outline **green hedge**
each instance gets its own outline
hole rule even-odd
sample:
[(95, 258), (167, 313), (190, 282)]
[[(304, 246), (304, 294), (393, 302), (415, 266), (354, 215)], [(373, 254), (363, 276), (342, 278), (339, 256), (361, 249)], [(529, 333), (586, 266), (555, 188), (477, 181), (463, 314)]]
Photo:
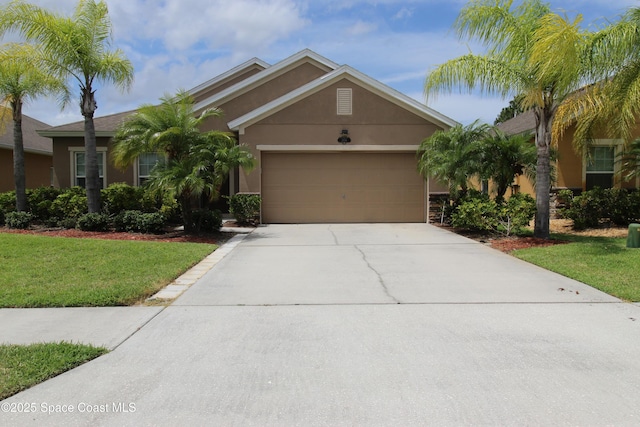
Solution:
[(574, 229), (579, 230), (598, 227), (602, 224), (612, 224), (620, 226), (625, 226), (631, 223), (640, 221), (640, 190), (630, 190), (614, 188), (608, 189), (595, 188), (575, 196), (571, 190), (561, 190), (557, 196), (566, 202), (566, 207), (558, 211), (562, 217), (572, 220)]

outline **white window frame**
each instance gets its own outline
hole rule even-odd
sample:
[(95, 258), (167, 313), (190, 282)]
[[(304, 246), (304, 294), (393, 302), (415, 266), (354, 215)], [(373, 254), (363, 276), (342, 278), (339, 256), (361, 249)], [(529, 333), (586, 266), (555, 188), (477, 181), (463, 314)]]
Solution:
[[(69, 147), (70, 161), (70, 180), (71, 186), (77, 186), (76, 165), (76, 153), (83, 153), (86, 151), (84, 147)], [(97, 152), (102, 153), (102, 164), (103, 176), (101, 177), (103, 181), (103, 188), (106, 188), (108, 186), (107, 175), (107, 147), (97, 147)]]
[(614, 147), (614, 166), (612, 188), (620, 187), (620, 182), (619, 178), (620, 170), (620, 163), (615, 160), (619, 155), (622, 149), (623, 143), (623, 139), (595, 139), (593, 142), (589, 143), (583, 153), (582, 172), (583, 189), (586, 190), (587, 180), (587, 173), (598, 173), (596, 172), (587, 172), (588, 156), (588, 152), (590, 148), (597, 147)]
[[(134, 186), (141, 186), (140, 179), (141, 178), (147, 177), (150, 175), (141, 175), (140, 172), (140, 167), (139, 158), (138, 156), (135, 160), (134, 169)], [(163, 154), (161, 153), (155, 153), (159, 156), (163, 156)]]

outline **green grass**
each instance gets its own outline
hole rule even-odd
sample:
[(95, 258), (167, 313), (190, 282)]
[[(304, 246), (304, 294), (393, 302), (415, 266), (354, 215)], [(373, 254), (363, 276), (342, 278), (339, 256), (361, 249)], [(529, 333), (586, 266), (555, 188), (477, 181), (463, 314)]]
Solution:
[(82, 306), (118, 306), (135, 304), (152, 295), (216, 249), (215, 245), (207, 244), (101, 240), (97, 239), (80, 239), (0, 233), (0, 307), (59, 307)]
[(35, 344), (26, 346), (12, 345), (0, 345), (0, 400), (4, 399), (19, 392), (68, 370), (78, 366), (107, 352), (108, 349), (62, 342), (58, 343)]
[(517, 250), (513, 252), (516, 257), (584, 283), (616, 297), (629, 301), (640, 301), (640, 249), (634, 249), (626, 248), (626, 238), (589, 237), (569, 235), (557, 235), (553, 237), (571, 241), (571, 243), (552, 246)]

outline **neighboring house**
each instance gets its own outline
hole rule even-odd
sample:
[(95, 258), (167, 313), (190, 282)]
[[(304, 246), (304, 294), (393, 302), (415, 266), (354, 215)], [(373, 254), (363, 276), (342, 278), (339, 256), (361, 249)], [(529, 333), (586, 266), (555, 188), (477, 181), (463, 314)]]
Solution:
[[(222, 108), (223, 118), (210, 118), (202, 129), (232, 131), (241, 144), (247, 145), (260, 164), (253, 172), (237, 171), (230, 175), (228, 193), (246, 192), (262, 194), (262, 221), (266, 223), (351, 222), (425, 222), (427, 217), (428, 203), (427, 185), (417, 172), (416, 152), (421, 141), (438, 130), (445, 130), (455, 125), (455, 121), (394, 90), (348, 66), (341, 66), (309, 50), (304, 50), (274, 65), (253, 59), (189, 91), (195, 99), (198, 112), (210, 107)], [(49, 128), (40, 134), (54, 139), (54, 167), (61, 187), (84, 184), (83, 122)], [(116, 128), (130, 112), (95, 119), (103, 183), (124, 182), (137, 185), (144, 181), (155, 159), (140, 159), (134, 167), (123, 172), (114, 168), (108, 159), (109, 142)], [(445, 189), (434, 185), (431, 190), (440, 191)]]
[[(614, 187), (621, 188), (640, 188), (640, 177), (628, 182), (621, 181), (619, 173), (620, 165), (618, 159), (623, 146), (623, 139), (595, 138), (592, 143), (587, 146), (583, 153), (577, 153), (572, 144), (573, 132), (570, 127), (557, 147), (556, 178), (551, 191), (566, 189), (578, 192), (589, 190), (597, 186), (604, 189)], [(532, 143), (535, 136), (535, 118), (532, 109), (498, 125), (497, 127), (509, 135), (526, 133), (532, 135)], [(525, 176), (517, 177), (514, 183), (515, 189), (535, 196), (535, 191), (531, 182)]]
[[(52, 176), (53, 156), (52, 141), (39, 135), (36, 130), (46, 129), (50, 126), (23, 114), (22, 121), (23, 140), (25, 155), (26, 188), (34, 188), (53, 185)], [(10, 111), (6, 111), (10, 119), (3, 118), (4, 131), (0, 135), (0, 192), (15, 190), (15, 185), (13, 173), (13, 149), (14, 145), (13, 128), (13, 122)]]

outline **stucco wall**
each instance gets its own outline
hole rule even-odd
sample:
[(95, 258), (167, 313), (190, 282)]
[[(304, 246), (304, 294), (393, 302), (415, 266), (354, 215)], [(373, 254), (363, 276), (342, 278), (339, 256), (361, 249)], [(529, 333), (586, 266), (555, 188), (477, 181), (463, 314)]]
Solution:
[[(418, 145), (427, 137), (434, 133), (438, 127), (422, 118), (345, 79), (286, 108), (245, 129), (245, 133), (240, 136), (240, 142), (247, 145), (259, 160), (258, 145), (328, 145), (341, 146), (337, 141), (342, 129), (347, 129), (351, 140), (350, 146), (365, 145)], [(336, 88), (353, 88), (353, 115), (338, 115), (336, 109)], [(260, 192), (259, 168), (250, 174), (242, 173), (240, 179), (240, 191)]]
[[(72, 186), (71, 181), (72, 177), (70, 148), (84, 148), (84, 139), (76, 137), (64, 137), (62, 138), (54, 138), (54, 150), (53, 163), (56, 174), (57, 186), (64, 188)], [(133, 186), (133, 167), (130, 167), (123, 171), (114, 166), (109, 154), (107, 158), (106, 186), (112, 183), (119, 182), (125, 182)], [(97, 140), (97, 147), (107, 147), (111, 138), (99, 137)]]
[(267, 84), (263, 84), (244, 93), (231, 100), (224, 102), (216, 106), (223, 111), (223, 118), (213, 118), (205, 122), (203, 126), (203, 131), (216, 130), (223, 130), (228, 131), (227, 123), (261, 106), (282, 96), (303, 85), (312, 81), (325, 74), (326, 71), (311, 63), (304, 63), (289, 71), (270, 80)]
[[(43, 186), (49, 186), (51, 183), (51, 168), (53, 165), (52, 156), (43, 155), (31, 153), (25, 153), (25, 164), (26, 188), (35, 188)], [(13, 154), (12, 150), (4, 149), (0, 149), (0, 192), (7, 192), (15, 189), (13, 173)]]

